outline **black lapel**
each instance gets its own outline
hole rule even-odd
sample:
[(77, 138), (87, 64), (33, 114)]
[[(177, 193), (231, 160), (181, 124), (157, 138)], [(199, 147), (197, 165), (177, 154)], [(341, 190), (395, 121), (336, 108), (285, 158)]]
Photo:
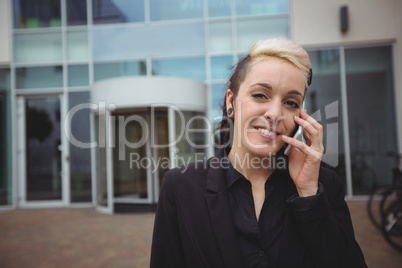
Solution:
[[(281, 241), (280, 254), (278, 265), (277, 267), (287, 267), (291, 268), (296, 267), (300, 267), (304, 253), (305, 248), (302, 242), (298, 225), (292, 214), (291, 209), (289, 204), (287, 204), (285, 219)], [(289, 175), (288, 178), (288, 182), (287, 199), (288, 199), (297, 192), (294, 184)]]
[(237, 244), (235, 231), (229, 205), (228, 195), (225, 183), (224, 171), (218, 162), (222, 159), (223, 151), (222, 149), (216, 156), (209, 160), (209, 168), (207, 182), (207, 189), (208, 193), (205, 194), (206, 201), (208, 206), (210, 218), (213, 226), (214, 232), (223, 260), (225, 267), (242, 267), (240, 256), (240, 252)]

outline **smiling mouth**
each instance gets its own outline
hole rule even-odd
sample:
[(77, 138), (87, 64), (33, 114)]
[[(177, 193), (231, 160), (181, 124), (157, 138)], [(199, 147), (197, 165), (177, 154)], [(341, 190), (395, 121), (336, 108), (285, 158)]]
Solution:
[(269, 137), (276, 136), (279, 134), (280, 133), (278, 133), (274, 131), (263, 128), (255, 128), (264, 135)]

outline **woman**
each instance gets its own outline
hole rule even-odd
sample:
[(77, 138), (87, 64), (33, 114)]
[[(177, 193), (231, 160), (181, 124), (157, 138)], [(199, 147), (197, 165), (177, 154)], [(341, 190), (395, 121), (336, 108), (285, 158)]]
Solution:
[[(341, 181), (335, 173), (320, 167), (323, 151), (323, 127), (301, 108), (312, 75), (308, 54), (300, 46), (286, 39), (268, 39), (257, 43), (245, 58), (238, 63), (229, 81), (223, 107), (223, 119), (220, 125), (222, 147), (213, 158), (168, 171), (165, 175), (157, 207), (151, 256), (151, 267), (305, 267), (366, 267), (363, 255), (355, 239), (352, 225)], [(292, 138), (297, 126), (302, 126), (305, 143)], [(283, 152), (287, 145), (293, 146), (286, 157)]]

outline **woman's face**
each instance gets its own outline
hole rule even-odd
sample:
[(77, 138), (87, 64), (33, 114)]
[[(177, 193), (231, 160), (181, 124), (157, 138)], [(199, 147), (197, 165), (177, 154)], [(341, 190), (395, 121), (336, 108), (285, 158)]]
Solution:
[(302, 106), (305, 90), (305, 78), (302, 73), (298, 68), (287, 62), (277, 59), (272, 58), (253, 64), (250, 69), (244, 81), (240, 86), (237, 96), (234, 99), (232, 91), (228, 88), (227, 95), (227, 107), (233, 107), (234, 129), (232, 148), (236, 148), (238, 152), (246, 153), (260, 157), (271, 156), (282, 148), (285, 144), (280, 136), (285, 135), (291, 136), (296, 127), (293, 117), (299, 115)]

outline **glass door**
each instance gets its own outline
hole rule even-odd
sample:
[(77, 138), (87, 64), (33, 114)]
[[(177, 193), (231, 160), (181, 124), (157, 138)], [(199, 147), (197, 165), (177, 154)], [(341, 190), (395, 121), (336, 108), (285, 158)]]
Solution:
[(153, 168), (152, 166), (153, 162), (150, 156), (150, 150), (148, 140), (149, 136), (148, 111), (137, 111), (134, 113), (115, 113), (115, 146), (113, 152), (113, 171), (114, 203), (150, 203), (150, 189), (151, 185), (149, 179)]
[(170, 162), (173, 159), (169, 159), (169, 135), (168, 112), (166, 109), (160, 109), (151, 111), (152, 125), (153, 127), (151, 135), (152, 135), (152, 141), (151, 145), (152, 151), (152, 158), (154, 159), (154, 163), (157, 163), (153, 170), (153, 177), (152, 179), (154, 187), (154, 200), (151, 201), (154, 203), (158, 202), (159, 193), (164, 175), (169, 168)]
[(166, 109), (157, 109), (151, 111), (145, 107), (143, 110), (138, 109), (126, 112), (117, 112), (113, 115), (115, 120), (113, 159), (113, 173), (114, 203), (122, 203), (151, 204), (156, 203), (162, 179), (169, 166), (169, 153), (168, 142), (169, 144), (168, 118)]
[(18, 109), (17, 118), (18, 123), (19, 169), (18, 177), (20, 182), (19, 191), (21, 206), (45, 204), (45, 206), (58, 205), (63, 205), (62, 156), (61, 125), (61, 96), (43, 96), (39, 97), (18, 97), (17, 102)]

